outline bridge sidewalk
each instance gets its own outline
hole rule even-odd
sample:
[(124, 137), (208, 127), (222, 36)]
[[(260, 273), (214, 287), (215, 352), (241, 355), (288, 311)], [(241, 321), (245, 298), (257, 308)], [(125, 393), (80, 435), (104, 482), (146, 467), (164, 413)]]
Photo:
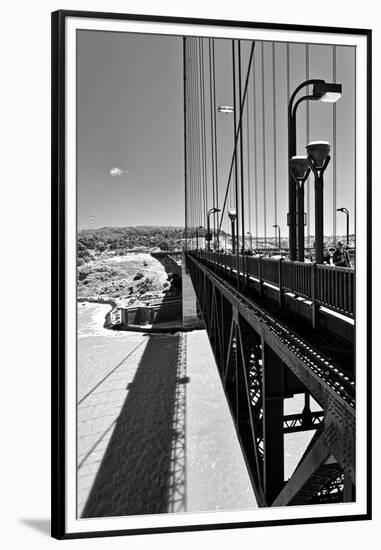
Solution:
[[(102, 359), (98, 364), (79, 343), (79, 364), (83, 366), (79, 378), (78, 433), (78, 517), (94, 517), (172, 512), (243, 509), (256, 507), (248, 475), (241, 453), (205, 330), (186, 333), (151, 335), (132, 333), (118, 333), (100, 328), (103, 337), (97, 335), (95, 354), (102, 353)], [(80, 353), (87, 353), (86, 359)]]

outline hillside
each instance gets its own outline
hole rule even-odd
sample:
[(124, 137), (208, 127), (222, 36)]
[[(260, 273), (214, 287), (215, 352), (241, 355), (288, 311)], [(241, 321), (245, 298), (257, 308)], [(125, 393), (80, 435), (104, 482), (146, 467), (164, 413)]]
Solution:
[(107, 227), (96, 229), (83, 229), (78, 232), (78, 243), (77, 247), (78, 255), (78, 265), (81, 265), (95, 256), (105, 252), (111, 252), (122, 255), (137, 248), (155, 248), (163, 250), (173, 250), (181, 248), (181, 240), (183, 237), (184, 228), (180, 227), (152, 226), (140, 226), (136, 227)]
[(124, 256), (108, 256), (104, 254), (78, 267), (77, 274), (78, 285), (77, 290), (79, 300), (88, 297), (118, 298), (123, 301), (150, 291), (167, 292), (173, 292), (171, 281), (161, 263), (147, 253), (129, 253)]

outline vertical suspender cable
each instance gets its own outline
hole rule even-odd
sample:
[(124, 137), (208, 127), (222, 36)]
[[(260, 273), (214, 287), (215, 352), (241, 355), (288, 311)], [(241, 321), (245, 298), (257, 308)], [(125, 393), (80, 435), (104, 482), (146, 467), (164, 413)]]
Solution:
[[(243, 132), (241, 126), (240, 137), (240, 167), (241, 201), (241, 222), (242, 244), (242, 253), (244, 252), (245, 244), (245, 217), (244, 178), (243, 153)], [(239, 85), (238, 89), (239, 95), (240, 119), (242, 122), (243, 116), (243, 110), (244, 106), (242, 104), (242, 84), (241, 80), (242, 76), (241, 65), (241, 40), (238, 40), (238, 75)], [(242, 268), (244, 271), (244, 263)]]
[(186, 104), (187, 98), (186, 87), (187, 83), (186, 72), (186, 37), (183, 37), (183, 105), (184, 127), (184, 141), (183, 145), (184, 149), (184, 172), (185, 206), (184, 204), (185, 212), (185, 250), (187, 250), (188, 230), (188, 193), (189, 193), (187, 181), (187, 108)]
[[(336, 242), (337, 234), (336, 221), (337, 195), (337, 191), (336, 187), (337, 181), (337, 151), (336, 147), (337, 139), (336, 141), (337, 114), (337, 110), (336, 103), (333, 103), (333, 157), (332, 161), (333, 175), (333, 188), (332, 207), (333, 223), (332, 227), (332, 231), (334, 238), (334, 242)], [(332, 45), (332, 70), (333, 82), (336, 83), (337, 74), (336, 65), (336, 45)]]
[(197, 110), (196, 97), (196, 83), (195, 50), (196, 46), (195, 39), (192, 38), (191, 62), (192, 76), (192, 87), (191, 91), (192, 111), (192, 156), (193, 186), (194, 202), (193, 209), (193, 213), (194, 227), (199, 226), (198, 219), (198, 215), (199, 211), (198, 204), (198, 183), (197, 179), (198, 175), (197, 168), (197, 147), (196, 118)]
[(204, 224), (206, 224), (207, 210), (207, 196), (206, 173), (205, 129), (205, 122), (204, 99), (204, 85), (203, 62), (203, 38), (199, 38), (199, 59), (200, 67), (199, 65), (200, 75), (200, 140), (201, 154), (202, 176), (203, 205), (204, 215)]
[(246, 114), (247, 136), (247, 151), (246, 149), (247, 157), (247, 182), (248, 204), (248, 223), (250, 235), (250, 245), (252, 244), (252, 240), (251, 233), (252, 231), (251, 218), (251, 174), (250, 157), (251, 159), (250, 150), (250, 110), (249, 105), (250, 107), (250, 103), (248, 100), (246, 107)]
[[(307, 205), (306, 211), (307, 217), (307, 246), (310, 246), (311, 221), (310, 212), (310, 203), (311, 199), (310, 186), (307, 179), (307, 193), (306, 197)], [(310, 139), (310, 106), (309, 101), (306, 101), (306, 140), (308, 145)], [(306, 49), (305, 53), (306, 61), (306, 80), (309, 80), (310, 76), (309, 44), (306, 44)]]
[(202, 174), (201, 155), (200, 142), (201, 138), (200, 111), (200, 104), (199, 61), (199, 52), (200, 50), (198, 40), (195, 43), (195, 58), (196, 90), (196, 125), (197, 145), (196, 149), (197, 153), (197, 167), (198, 191), (199, 212), (198, 225), (203, 224), (205, 228), (205, 212), (203, 208), (203, 187)]
[(192, 92), (193, 108), (192, 110), (193, 118), (193, 178), (195, 201), (194, 216), (195, 226), (200, 225), (200, 220), (199, 218), (201, 210), (199, 202), (200, 202), (200, 196), (199, 181), (200, 173), (198, 169), (198, 142), (197, 111), (198, 107), (197, 98), (197, 56), (196, 58), (197, 50), (197, 46), (196, 39), (193, 39), (193, 51), (192, 56), (193, 60), (192, 64), (193, 78), (193, 88)]
[[(235, 145), (234, 152), (235, 176), (235, 192), (236, 220), (236, 246), (237, 268), (237, 289), (239, 289), (240, 283), (240, 273), (239, 244), (239, 227), (240, 215), (243, 216), (239, 211), (238, 171), (237, 158), (237, 147), (236, 134), (237, 130), (236, 121), (236, 77), (235, 54), (235, 42), (233, 39), (232, 44), (232, 51), (233, 73), (233, 96), (234, 118), (234, 141)], [(241, 122), (241, 116), (240, 119)]]
[[(272, 52), (273, 84), (273, 149), (274, 165), (273, 169), (274, 185), (274, 224), (277, 224), (277, 165), (276, 144), (277, 128), (276, 105), (276, 75), (275, 64), (276, 60), (275, 51), (275, 41), (272, 44)], [(275, 244), (277, 241), (277, 234), (276, 236), (277, 227), (274, 228), (275, 234)]]
[[(238, 184), (238, 173), (237, 154), (237, 150), (235, 147), (234, 154), (234, 164), (235, 202), (235, 206), (237, 214), (236, 227), (236, 236), (238, 245), (236, 250), (239, 250), (239, 220), (240, 216), (239, 209)], [(236, 71), (235, 56), (236, 58), (235, 49), (235, 42), (236, 41), (232, 40), (232, 60), (233, 82), (233, 97), (234, 119), (234, 142), (235, 140), (237, 128), (236, 123), (236, 107), (237, 109), (236, 100)]]
[[(287, 68), (286, 73), (286, 77), (287, 97), (287, 104), (290, 98), (290, 45), (288, 42), (286, 45), (286, 68)], [(287, 170), (288, 172), (289, 160), (289, 159), (287, 159)], [(290, 241), (287, 246), (290, 247)]]
[[(211, 44), (211, 37), (208, 40), (209, 66), (209, 95), (210, 117), (210, 132), (211, 154), (211, 165), (212, 187), (212, 198), (213, 202), (211, 206), (216, 207), (215, 179), (214, 147), (214, 134), (213, 130), (214, 122), (213, 96), (212, 89), (212, 67)], [(213, 227), (214, 243), (216, 243), (216, 233), (215, 214), (213, 214)]]
[[(354, 128), (354, 148), (353, 155), (354, 182), (353, 212), (354, 210), (352, 218), (354, 225), (353, 224), (354, 242), (354, 246), (356, 251), (356, 204), (357, 182), (357, 122), (357, 94), (356, 90), (357, 82), (357, 72), (356, 57), (357, 49), (353, 47), (353, 61), (354, 67), (353, 71), (354, 75), (353, 88), (354, 92), (353, 97)], [(368, 168), (368, 178), (370, 173), (370, 168)]]
[(205, 201), (205, 212), (207, 212), (209, 203), (208, 198), (208, 179), (207, 150), (206, 127), (206, 110), (205, 87), (205, 79), (204, 56), (204, 39), (201, 38), (201, 73), (202, 95), (202, 122), (203, 120), (202, 129), (202, 146), (203, 150), (204, 170)]
[[(213, 71), (212, 69), (213, 81), (213, 102), (214, 124), (214, 140), (215, 172), (216, 198), (216, 207), (219, 208), (219, 191), (218, 168), (218, 156), (217, 133), (217, 128), (216, 105), (216, 93), (215, 80), (216, 82), (215, 73), (215, 42), (213, 37), (212, 42), (212, 58), (213, 64), (212, 62)], [(217, 223), (217, 228), (219, 225), (219, 211), (216, 215)]]
[(195, 177), (196, 172), (195, 168), (196, 160), (195, 137), (195, 79), (194, 60), (195, 42), (193, 38), (191, 38), (190, 49), (190, 59), (191, 81), (190, 95), (191, 99), (191, 133), (192, 155), (192, 177), (193, 199), (193, 223), (194, 227), (198, 226), (197, 221), (196, 209), (195, 209), (197, 202), (197, 189)]
[(191, 71), (191, 88), (190, 92), (191, 98), (191, 115), (192, 131), (191, 135), (192, 143), (192, 182), (194, 199), (193, 210), (193, 219), (194, 227), (198, 226), (196, 211), (195, 207), (197, 203), (197, 196), (196, 173), (196, 156), (195, 139), (196, 135), (195, 122), (195, 77), (195, 39), (191, 37), (191, 42), (190, 57), (191, 61), (190, 65)]
[(264, 78), (265, 74), (264, 67), (264, 42), (262, 42), (261, 54), (262, 76), (262, 137), (263, 167), (263, 213), (264, 235), (264, 240), (265, 246), (267, 241), (267, 230), (266, 207), (266, 144), (265, 140), (266, 136), (265, 129), (265, 85)]
[[(194, 203), (193, 170), (192, 159), (193, 155), (192, 146), (192, 106), (193, 106), (191, 93), (192, 89), (192, 82), (191, 59), (191, 40), (190, 36), (187, 40), (187, 101), (188, 123), (187, 127), (188, 143), (188, 156), (189, 170), (188, 177), (190, 192), (190, 200), (189, 204), (190, 210), (190, 224), (191, 232), (194, 225), (194, 217), (193, 213)], [(193, 238), (192, 240), (192, 246), (193, 244)]]
[(256, 92), (255, 69), (255, 65), (254, 63), (253, 78), (253, 107), (254, 131), (253, 135), (254, 145), (254, 193), (255, 215), (255, 232), (256, 244), (255, 248), (258, 248), (258, 170), (257, 147), (257, 120), (256, 97)]

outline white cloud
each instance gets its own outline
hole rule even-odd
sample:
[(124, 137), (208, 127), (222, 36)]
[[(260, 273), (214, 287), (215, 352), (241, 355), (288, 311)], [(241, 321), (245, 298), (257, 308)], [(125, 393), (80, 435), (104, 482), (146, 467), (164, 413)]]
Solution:
[(121, 169), (117, 167), (112, 167), (109, 172), (111, 176), (115, 177), (118, 176), (122, 176), (128, 174), (128, 171), (126, 170)]

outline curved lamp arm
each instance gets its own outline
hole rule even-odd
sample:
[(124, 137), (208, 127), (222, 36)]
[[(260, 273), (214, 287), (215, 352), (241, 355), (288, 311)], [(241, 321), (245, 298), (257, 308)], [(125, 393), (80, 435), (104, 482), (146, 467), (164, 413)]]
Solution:
[(312, 94), (308, 95), (305, 95), (298, 99), (292, 109), (292, 113), (291, 115), (294, 119), (295, 117), (297, 108), (299, 105), (301, 103), (306, 100), (319, 100), (319, 97), (316, 96)]
[[(320, 82), (324, 82), (324, 80), (320, 79), (310, 79), (301, 83), (294, 91), (290, 98), (289, 103), (289, 112), (291, 115), (292, 109), (292, 105), (295, 98), (298, 92), (303, 88), (309, 85), (311, 85), (316, 84)], [(314, 96), (313, 96), (311, 97), (316, 97)]]

